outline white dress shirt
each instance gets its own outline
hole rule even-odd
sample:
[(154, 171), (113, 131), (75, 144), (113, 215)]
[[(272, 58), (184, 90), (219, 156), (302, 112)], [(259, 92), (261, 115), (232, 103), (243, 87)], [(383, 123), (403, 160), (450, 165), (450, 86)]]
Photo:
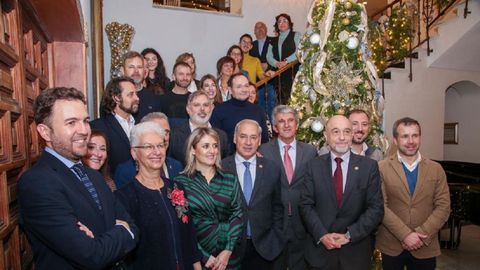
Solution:
[[(296, 157), (297, 141), (295, 138), (289, 145), (291, 146), (288, 152), (289, 155), (292, 162), (293, 168), (294, 172), (295, 171)], [(281, 157), (282, 161), (282, 164), (284, 164), (285, 149), (284, 146), (287, 145), (287, 144), (282, 141), (283, 140), (278, 139), (278, 143)]]
[(243, 163), (245, 161), (251, 162), (249, 167), (252, 178), (252, 190), (253, 188), (255, 183), (256, 171), (256, 155), (255, 155), (251, 158), (247, 160), (246, 160), (237, 153), (235, 153), (235, 161), (238, 178), (240, 184), (243, 192), (244, 188), (244, 175), (246, 167)]
[(135, 121), (132, 115), (129, 115), (129, 119), (128, 120), (116, 114), (114, 114), (114, 115), (116, 119), (119, 123), (129, 139), (130, 139), (130, 133), (133, 128), (135, 124)]

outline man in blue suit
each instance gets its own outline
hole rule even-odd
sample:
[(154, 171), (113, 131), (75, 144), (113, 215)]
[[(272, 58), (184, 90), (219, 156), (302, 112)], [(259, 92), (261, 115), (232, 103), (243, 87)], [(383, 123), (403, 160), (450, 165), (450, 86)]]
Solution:
[(37, 163), (20, 177), (18, 188), (18, 195), (20, 215), (19, 223), (25, 231), (33, 250), (36, 269), (100, 269), (121, 267), (119, 260), (135, 247), (138, 236), (138, 230), (123, 207), (114, 197), (100, 173), (82, 165), (81, 159), (87, 152), (87, 144), (91, 133), (84, 95), (78, 90), (71, 88), (53, 88), (41, 92), (34, 105), (34, 116), (39, 134), (45, 141), (46, 147)]

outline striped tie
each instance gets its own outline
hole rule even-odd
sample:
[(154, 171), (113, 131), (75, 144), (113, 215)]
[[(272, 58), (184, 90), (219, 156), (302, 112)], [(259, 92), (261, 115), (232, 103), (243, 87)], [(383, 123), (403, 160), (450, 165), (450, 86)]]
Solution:
[(77, 175), (79, 179), (84, 185), (85, 187), (88, 191), (97, 205), (99, 210), (101, 210), (102, 209), (98, 195), (98, 194), (93, 184), (88, 177), (84, 168), (83, 165), (79, 164), (75, 164), (71, 169), (73, 169)]

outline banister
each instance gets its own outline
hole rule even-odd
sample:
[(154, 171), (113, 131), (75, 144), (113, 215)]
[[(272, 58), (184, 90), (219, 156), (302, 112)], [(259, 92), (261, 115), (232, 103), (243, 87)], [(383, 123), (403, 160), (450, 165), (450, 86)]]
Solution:
[(257, 88), (268, 83), (268, 82), (276, 77), (280, 76), (282, 73), (289, 69), (294, 67), (295, 65), (299, 63), (299, 61), (297, 60), (295, 60), (290, 63), (279, 69), (271, 76), (266, 76), (261, 80), (256, 83), (256, 86)]

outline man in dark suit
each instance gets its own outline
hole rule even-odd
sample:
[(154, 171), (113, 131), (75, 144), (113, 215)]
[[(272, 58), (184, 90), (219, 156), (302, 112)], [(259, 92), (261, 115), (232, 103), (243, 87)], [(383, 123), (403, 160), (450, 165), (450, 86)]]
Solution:
[(264, 22), (259, 21), (255, 24), (254, 31), (254, 32), (256, 39), (253, 43), (253, 47), (251, 49), (249, 54), (254, 57), (255, 57), (259, 58), (262, 65), (263, 70), (266, 71), (270, 68), (269, 67), (266, 56), (267, 56), (268, 48), (271, 42), (271, 37), (267, 36), (267, 28)]
[[(113, 178), (116, 186), (119, 189), (132, 181), (137, 173), (136, 163), (134, 159), (132, 158), (118, 165)], [(153, 112), (148, 114), (142, 118), (141, 122), (152, 122), (160, 126), (165, 132), (165, 146), (167, 150), (169, 148), (170, 132), (170, 128), (168, 118), (164, 113), (158, 112)], [(161, 173), (162, 177), (173, 179), (182, 171), (184, 166), (177, 160), (170, 157), (166, 157)]]
[(128, 51), (123, 57), (123, 64), (121, 69), (124, 76), (132, 79), (135, 84), (136, 89), (139, 100), (138, 110), (132, 114), (136, 122), (140, 122), (143, 117), (149, 113), (153, 112), (157, 112), (161, 111), (161, 102), (162, 98), (158, 95), (151, 89), (146, 88), (145, 78), (148, 76), (148, 72), (145, 68), (144, 63), (144, 57), (139, 53), (135, 51)]
[(341, 115), (335, 115), (327, 122), (324, 134), (326, 140), (331, 149), (330, 153), (315, 158), (308, 163), (302, 194), (300, 209), (301, 214), (311, 238), (305, 254), (307, 263), (310, 269), (354, 269), (365, 270), (370, 269), (372, 252), (373, 251), (371, 238), (373, 232), (382, 220), (384, 212), (379, 173), (377, 162), (369, 158), (351, 153), (350, 149), (353, 134), (351, 122), (345, 117)]
[(261, 145), (260, 150), (261, 154), (266, 158), (273, 161), (281, 170), (281, 180), (282, 200), (284, 207), (284, 228), (287, 244), (281, 256), (276, 260), (275, 264), (278, 269), (302, 270), (306, 268), (304, 256), (304, 252), (307, 242), (307, 234), (299, 213), (298, 208), (301, 198), (302, 180), (306, 171), (306, 164), (317, 155), (314, 146), (296, 140), (296, 133), (298, 129), (299, 120), (298, 115), (294, 109), (285, 105), (279, 105), (273, 109), (273, 114), (272, 123), (274, 131), (278, 134), (278, 138)]
[(118, 164), (126, 161), (131, 158), (130, 149), (130, 144), (129, 140), (130, 132), (135, 123), (134, 117), (131, 115), (137, 112), (139, 104), (139, 99), (137, 95), (137, 91), (133, 80), (126, 77), (119, 77), (111, 80), (106, 87), (102, 98), (101, 107), (105, 110), (106, 114), (90, 123), (92, 129), (97, 129), (102, 131), (106, 134), (109, 144), (107, 151), (109, 158), (109, 165), (112, 176)]
[[(186, 110), (189, 116), (189, 120), (182, 124), (173, 128), (170, 142), (169, 155), (182, 163), (183, 167), (186, 164), (186, 148), (188, 139), (193, 130), (199, 127), (211, 127), (209, 121), (214, 107), (213, 103), (203, 91), (197, 91), (191, 94), (190, 94), (187, 101)], [(230, 148), (231, 149), (226, 133), (222, 130), (217, 128), (212, 128), (218, 133), (220, 140), (220, 147), (221, 157), (224, 158), (231, 154)]]
[(242, 265), (242, 269), (248, 270), (253, 269), (272, 269), (272, 261), (280, 254), (284, 247), (285, 242), (282, 234), (283, 214), (283, 206), (281, 201), (280, 178), (280, 170), (274, 163), (266, 159), (256, 156), (257, 150), (260, 144), (261, 136), (261, 128), (255, 120), (246, 119), (241, 121), (236, 125), (234, 139), (236, 146), (236, 153), (222, 161), (222, 165), (225, 170), (236, 175), (242, 189), (243, 207), (245, 222), (244, 236), (242, 240), (242, 248), (243, 254)]
[(47, 146), (36, 164), (22, 175), (18, 184), (18, 195), (20, 215), (19, 221), (32, 246), (36, 269), (102, 269), (114, 267), (120, 259), (135, 247), (138, 238), (137, 229), (121, 204), (117, 202), (100, 173), (82, 165), (80, 160), (87, 152), (87, 145), (90, 134), (89, 118), (83, 93), (72, 88), (53, 88), (41, 92), (34, 104), (34, 114), (37, 130)]

